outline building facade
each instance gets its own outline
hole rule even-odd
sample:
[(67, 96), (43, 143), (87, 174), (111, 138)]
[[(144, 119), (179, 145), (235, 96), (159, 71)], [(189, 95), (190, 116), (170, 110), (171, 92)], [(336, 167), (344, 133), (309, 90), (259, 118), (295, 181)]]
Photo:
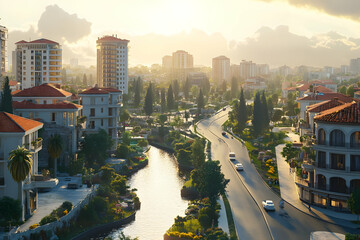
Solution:
[[(5, 196), (20, 200), (22, 207), (22, 220), (32, 215), (38, 206), (38, 198), (37, 183), (33, 177), (38, 173), (38, 154), (42, 147), (42, 141), (38, 139), (39, 135), (38, 131), (43, 127), (43, 124), (40, 122), (21, 117), (11, 114), (3, 112), (0, 112), (0, 198)], [(32, 159), (32, 171), (23, 182), (19, 183), (14, 181), (7, 166), (9, 156), (11, 151), (16, 149), (19, 146), (24, 147), (30, 151)]]
[(84, 91), (79, 94), (83, 108), (83, 115), (87, 117), (87, 123), (85, 131), (87, 133), (93, 133), (97, 132), (101, 129), (103, 129), (111, 136), (115, 143), (115, 146), (117, 146), (118, 140), (118, 133), (121, 127), (120, 120), (120, 114), (122, 99), (122, 91), (114, 88), (102, 88), (94, 87)]
[(360, 58), (355, 58), (357, 59), (352, 59), (350, 60), (349, 71), (354, 74), (356, 74), (360, 73)]
[(316, 128), (316, 144), (313, 146), (316, 151), (316, 158), (314, 162), (310, 161), (303, 164), (303, 171), (307, 176), (307, 183), (297, 183), (301, 199), (310, 203), (329, 208), (337, 208), (341, 210), (347, 208), (347, 201), (351, 194), (355, 189), (360, 187), (360, 103), (354, 102), (344, 104), (324, 111), (314, 117)]
[(121, 39), (116, 36), (105, 36), (100, 38), (96, 41), (97, 45), (97, 79), (99, 87), (110, 88), (114, 88), (120, 90), (127, 95), (128, 91), (128, 44), (129, 40)]
[(256, 76), (256, 64), (251, 61), (242, 60), (242, 62), (240, 64), (240, 75), (243, 80)]
[(219, 84), (220, 84), (224, 81), (229, 82), (231, 77), (230, 64), (230, 59), (224, 56), (218, 56), (220, 57), (213, 58), (212, 61), (212, 79)]
[(41, 85), (45, 83), (60, 84), (61, 82), (62, 60), (62, 50), (59, 43), (46, 39), (40, 39), (28, 42), (23, 40), (16, 43), (16, 49), (13, 54), (13, 71), (16, 77), (16, 81), (21, 82), (21, 89), (25, 89)]
[(6, 27), (0, 25), (0, 76), (5, 74), (6, 71), (7, 73), (8, 62), (7, 49), (7, 45), (8, 31)]

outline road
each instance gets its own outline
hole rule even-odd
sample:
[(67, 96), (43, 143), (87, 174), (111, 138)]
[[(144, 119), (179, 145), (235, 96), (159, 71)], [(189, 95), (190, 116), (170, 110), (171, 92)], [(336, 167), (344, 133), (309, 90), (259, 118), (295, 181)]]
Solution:
[[(279, 209), (280, 197), (273, 192), (264, 182), (250, 161), (246, 147), (237, 140), (227, 136), (221, 136), (222, 129), (221, 125), (227, 120), (228, 110), (221, 112), (210, 118), (202, 120), (197, 126), (197, 131), (212, 142), (212, 159), (221, 161), (222, 170), (226, 178), (230, 180), (227, 189), (228, 197), (232, 210), (235, 224), (239, 239), (252, 239), (256, 240), (260, 239), (264, 240), (271, 239), (287, 239), (302, 240), (309, 239), (311, 231), (329, 231), (343, 233), (356, 231), (353, 229), (349, 229), (314, 218), (298, 210), (290, 205), (286, 204), (284, 209)], [(236, 160), (244, 165), (244, 171), (238, 173), (234, 168), (234, 163), (230, 162), (228, 155), (230, 151), (236, 153)], [(267, 212), (263, 210), (261, 201), (265, 199), (269, 199), (273, 200), (276, 208), (276, 212)]]

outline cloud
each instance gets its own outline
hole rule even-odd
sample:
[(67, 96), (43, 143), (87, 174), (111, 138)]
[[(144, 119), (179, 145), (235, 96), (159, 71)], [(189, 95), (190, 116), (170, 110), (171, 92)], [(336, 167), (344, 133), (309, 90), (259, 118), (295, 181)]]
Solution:
[(71, 43), (76, 42), (85, 36), (89, 35), (91, 32), (91, 23), (84, 19), (80, 19), (76, 14), (70, 14), (65, 11), (56, 5), (47, 6), (45, 12), (43, 12), (38, 22), (38, 32), (45, 36), (50, 36), (55, 39), (63, 39)]
[[(299, 7), (316, 9), (316, 10), (324, 12), (328, 14), (341, 17), (345, 17), (356, 21), (360, 21), (360, 0), (281, 0), (287, 2), (292, 5)], [(271, 2), (276, 1), (280, 0), (259, 0), (257, 1)]]
[(302, 65), (317, 66), (321, 67), (327, 65), (337, 67), (343, 64), (348, 64), (351, 58), (355, 58), (360, 56), (360, 39), (348, 38), (335, 32), (330, 32), (316, 35), (310, 38), (303, 36), (294, 34), (290, 32), (288, 26), (279, 26), (274, 29), (266, 27), (262, 27), (255, 33), (253, 37), (248, 38), (244, 41), (240, 42), (230, 50), (230, 57), (232, 62), (239, 62), (243, 59), (248, 59), (258, 63), (267, 63), (274, 66), (278, 66), (286, 64), (293, 66)]

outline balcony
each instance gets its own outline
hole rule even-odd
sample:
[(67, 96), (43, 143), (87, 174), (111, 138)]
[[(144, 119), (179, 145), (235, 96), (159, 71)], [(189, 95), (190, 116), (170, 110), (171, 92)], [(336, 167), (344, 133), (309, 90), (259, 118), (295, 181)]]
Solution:
[(310, 159), (304, 159), (302, 166), (302, 167), (305, 171), (309, 172), (313, 171), (316, 164), (316, 162), (314, 160)]
[(56, 187), (59, 182), (60, 181), (56, 178), (46, 178), (41, 175), (33, 175), (35, 176), (31, 176), (31, 181), (26, 182), (25, 180), (24, 185), (24, 190), (35, 189), (33, 188), (44, 189), (50, 189)]

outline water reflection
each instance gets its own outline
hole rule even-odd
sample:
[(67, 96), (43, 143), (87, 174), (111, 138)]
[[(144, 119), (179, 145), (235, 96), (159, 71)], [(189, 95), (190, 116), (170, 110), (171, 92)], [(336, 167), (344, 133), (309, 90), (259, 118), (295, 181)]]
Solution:
[(141, 170), (132, 177), (129, 181), (131, 188), (137, 188), (138, 192), (137, 193), (141, 201), (141, 209), (137, 212), (135, 221), (124, 228), (112, 234), (112, 236), (116, 239), (120, 231), (132, 237), (139, 237), (140, 240), (159, 240), (163, 239), (163, 235), (166, 231), (174, 222), (174, 218), (178, 215), (184, 215), (184, 211), (187, 207), (187, 201), (182, 199), (180, 195), (180, 190), (183, 184), (183, 180), (178, 174), (175, 160), (172, 156), (157, 148), (151, 147), (148, 153), (149, 159), (149, 163), (147, 167)]

